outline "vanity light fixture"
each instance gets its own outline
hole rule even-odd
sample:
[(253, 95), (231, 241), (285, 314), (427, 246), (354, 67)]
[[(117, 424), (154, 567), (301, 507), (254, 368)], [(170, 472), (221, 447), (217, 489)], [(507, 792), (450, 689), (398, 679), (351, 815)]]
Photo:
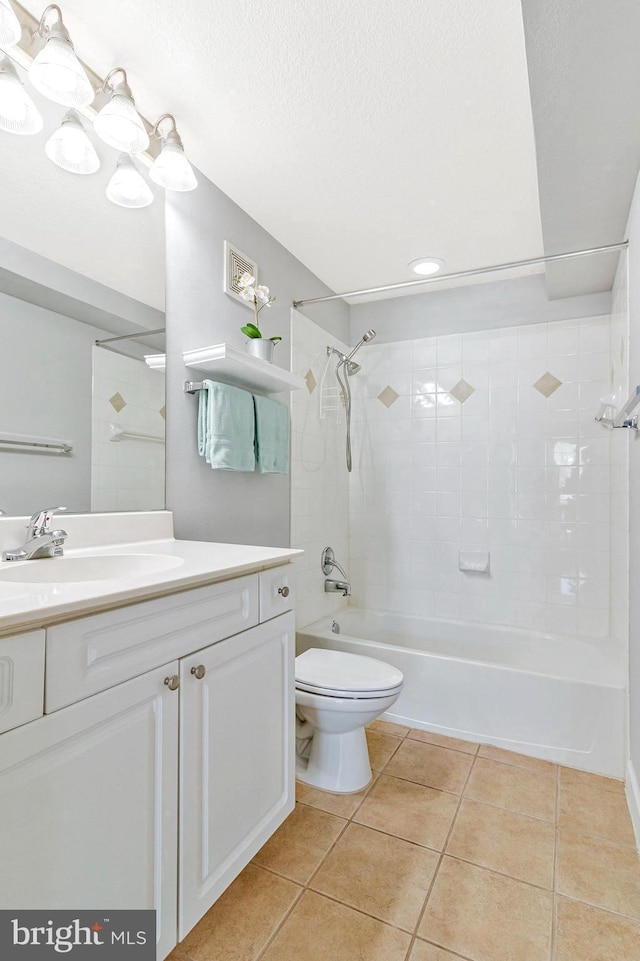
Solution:
[(43, 128), (43, 120), (32, 99), (19, 77), (14, 65), (8, 57), (2, 56), (0, 60), (0, 130), (10, 133), (22, 135), (36, 134)]
[[(60, 8), (52, 3), (44, 11), (34, 37), (45, 39), (45, 45), (36, 56), (29, 69), (29, 77), (35, 88), (47, 98), (57, 103), (70, 107), (88, 106), (94, 100), (94, 90), (82, 65), (76, 56), (69, 34), (63, 22)], [(52, 13), (58, 18), (51, 24), (49, 20)]]
[(108, 199), (118, 206), (129, 208), (139, 208), (149, 206), (153, 200), (153, 192), (136, 167), (132, 158), (128, 153), (122, 153), (118, 161), (116, 169), (107, 186), (106, 192)]
[[(149, 175), (154, 182), (166, 189), (177, 191), (189, 191), (197, 188), (197, 181), (191, 165), (185, 155), (182, 141), (178, 132), (175, 118), (170, 114), (164, 114), (158, 120), (153, 129), (153, 135), (160, 139), (162, 147), (150, 170)], [(160, 125), (166, 121), (171, 121), (172, 128), (165, 133), (160, 132)]]
[(445, 264), (443, 260), (433, 257), (423, 258), (412, 261), (408, 266), (413, 272), (421, 276), (427, 276), (439, 272)]
[[(120, 66), (110, 71), (105, 79), (102, 90), (111, 94), (110, 100), (98, 113), (94, 123), (94, 131), (106, 144), (118, 150), (128, 153), (137, 153), (146, 150), (149, 145), (149, 136), (142, 120), (135, 107), (132, 92), (128, 84), (126, 71)], [(112, 78), (119, 73), (121, 78), (116, 84)]]
[(45, 151), (50, 160), (62, 169), (75, 174), (88, 175), (96, 172), (100, 166), (100, 159), (78, 116), (74, 110), (69, 110), (65, 116), (59, 128), (51, 135), (45, 146)]
[(0, 46), (5, 47), (12, 47), (20, 41), (22, 34), (22, 27), (11, 5), (10, 0), (0, 0)]

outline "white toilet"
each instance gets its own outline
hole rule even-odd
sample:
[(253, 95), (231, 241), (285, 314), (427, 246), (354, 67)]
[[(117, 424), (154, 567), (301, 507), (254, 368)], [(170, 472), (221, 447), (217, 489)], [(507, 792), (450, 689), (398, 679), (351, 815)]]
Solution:
[(395, 703), (403, 686), (403, 674), (391, 665), (373, 658), (330, 650), (312, 648), (296, 657), (295, 668), (297, 723), (297, 751), (296, 774), (300, 780), (321, 789), (336, 793), (351, 793), (363, 789), (372, 779), (364, 728)]

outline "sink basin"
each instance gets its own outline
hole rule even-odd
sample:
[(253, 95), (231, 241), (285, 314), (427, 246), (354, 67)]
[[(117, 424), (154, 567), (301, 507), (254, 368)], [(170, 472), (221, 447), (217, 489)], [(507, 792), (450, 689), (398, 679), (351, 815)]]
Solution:
[(184, 561), (180, 558), (169, 555), (151, 554), (123, 554), (117, 555), (49, 558), (19, 562), (4, 562), (0, 564), (0, 582), (50, 584), (110, 580), (125, 580), (132, 577), (138, 577), (161, 572), (180, 566)]

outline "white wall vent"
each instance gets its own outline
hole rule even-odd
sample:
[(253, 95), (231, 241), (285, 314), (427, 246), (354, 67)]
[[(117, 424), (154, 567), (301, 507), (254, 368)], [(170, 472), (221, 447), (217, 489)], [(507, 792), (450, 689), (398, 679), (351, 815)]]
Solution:
[(244, 273), (248, 272), (257, 278), (258, 265), (238, 249), (225, 240), (224, 245), (224, 292), (249, 308), (254, 309), (252, 304), (240, 298), (240, 290), (236, 278)]

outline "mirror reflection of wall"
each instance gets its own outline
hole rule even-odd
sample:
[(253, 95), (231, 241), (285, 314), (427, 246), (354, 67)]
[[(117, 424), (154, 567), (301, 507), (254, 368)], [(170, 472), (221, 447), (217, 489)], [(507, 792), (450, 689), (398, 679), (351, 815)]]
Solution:
[(147, 367), (143, 356), (164, 351), (164, 332), (153, 336), (148, 332), (165, 326), (163, 313), (3, 241), (0, 251), (0, 510), (11, 515), (28, 515), (45, 506), (65, 505), (72, 512), (163, 509), (164, 505), (164, 373)]
[(165, 380), (163, 372), (150, 369), (143, 360), (118, 354), (105, 347), (93, 346), (93, 405), (92, 428), (91, 511), (153, 510), (165, 508)]

